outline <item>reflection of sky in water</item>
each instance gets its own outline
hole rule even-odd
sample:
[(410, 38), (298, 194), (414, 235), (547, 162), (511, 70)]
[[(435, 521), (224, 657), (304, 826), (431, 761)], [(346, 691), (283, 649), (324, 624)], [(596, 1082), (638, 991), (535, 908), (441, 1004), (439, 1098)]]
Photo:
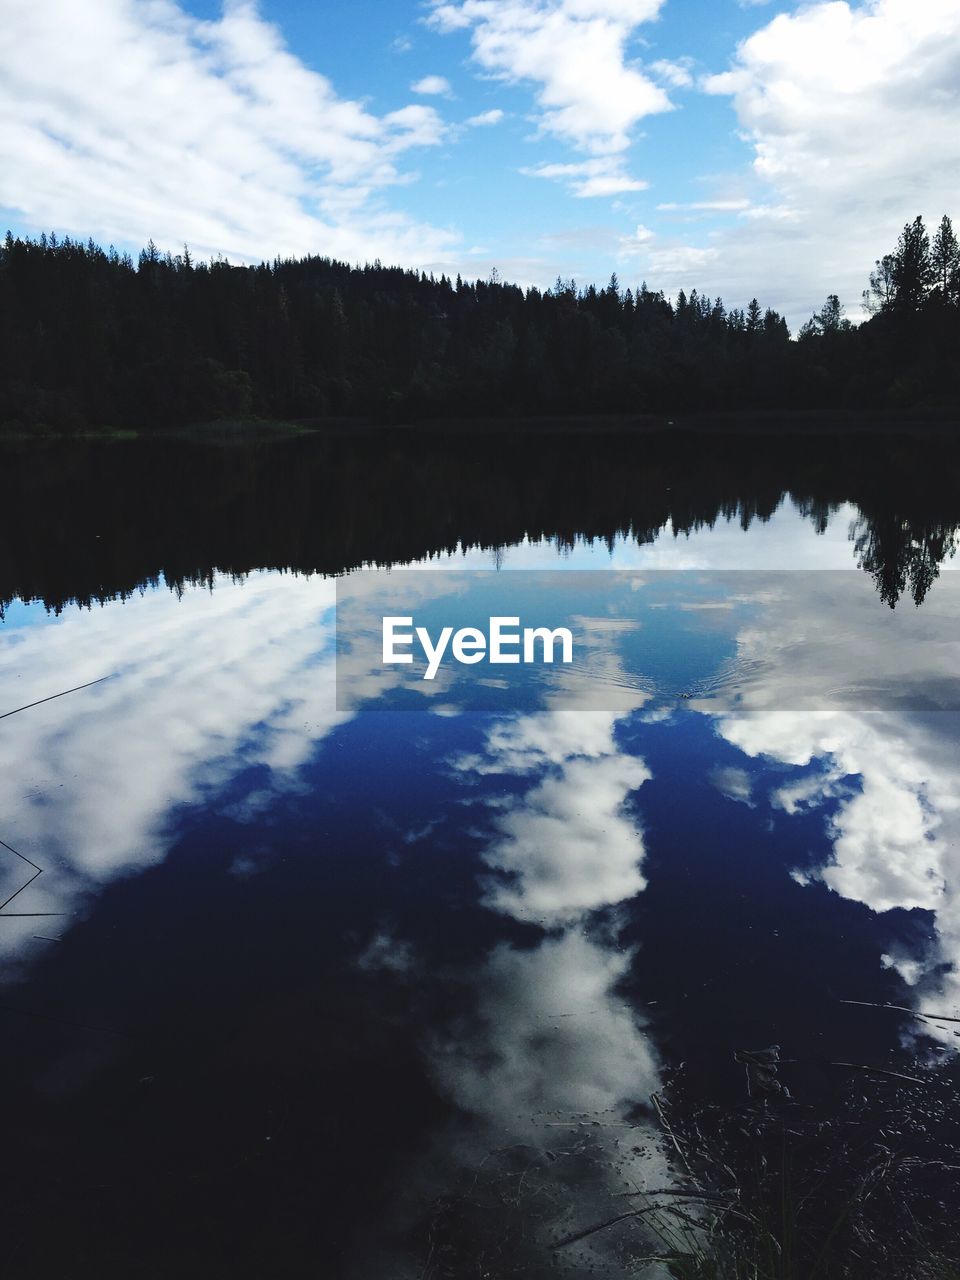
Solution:
[[(651, 543), (639, 543), (632, 538), (617, 536), (611, 548), (601, 541), (564, 548), (558, 562), (556, 551), (547, 544), (529, 542), (506, 548), (498, 559), (502, 568), (513, 568), (714, 569), (849, 569), (851, 562), (850, 529), (858, 511), (853, 505), (843, 504), (830, 520), (825, 533), (816, 536), (810, 524), (786, 499), (769, 520), (754, 519), (746, 532), (737, 519), (720, 520), (711, 528), (706, 526), (689, 534), (674, 534), (670, 523)], [(491, 554), (471, 550), (458, 562), (473, 567), (490, 567)]]
[[(32, 969), (69, 952), (74, 927), (97, 928), (98, 902), (109, 886), (170, 862), (164, 911), (217, 894), (214, 862), (231, 894), (269, 895), (263, 937), (283, 934), (287, 907), (316, 895), (342, 916), (338, 943), (363, 983), (391, 983), (412, 1010), (432, 983), (451, 989), (454, 1008), (411, 1016), (423, 1069), (451, 1112), (411, 1155), (387, 1219), (398, 1232), (443, 1182), (515, 1143), (535, 1154), (539, 1182), (559, 1205), (548, 1226), (554, 1234), (593, 1216), (616, 1185), (663, 1185), (670, 1178), (648, 1122), (635, 1112), (659, 1085), (664, 1060), (701, 1053), (706, 1079), (738, 1044), (792, 1039), (799, 1059), (814, 1035), (832, 1037), (842, 1058), (846, 1031), (826, 1005), (837, 995), (955, 1010), (960, 1001), (960, 827), (956, 712), (934, 709), (951, 702), (957, 670), (960, 593), (945, 574), (921, 609), (885, 610), (863, 574), (768, 575), (759, 572), (738, 589), (691, 576), (612, 596), (604, 610), (573, 586), (561, 589), (568, 607), (591, 619), (611, 696), (605, 709), (577, 700), (557, 671), (521, 713), (461, 714), (453, 677), (421, 690), (422, 712), (386, 713), (395, 673), (351, 671), (349, 705), (335, 704), (333, 583), (266, 572), (176, 597), (165, 590), (52, 620), (36, 607), (13, 607), (1, 634), (1, 711), (110, 673), (110, 681), (0, 721), (0, 836), (45, 871), (4, 913), (0, 950), (28, 1001)], [(669, 532), (650, 546), (574, 547), (560, 561), (566, 569), (849, 569), (849, 511), (840, 511), (822, 538), (789, 507), (745, 533), (735, 522), (676, 540)], [(594, 1122), (585, 1167), (543, 1162), (588, 1117)], [(505, 568), (557, 567), (555, 549), (527, 545), (505, 549)], [(895, 1022), (856, 1035), (878, 1057), (897, 1047)], [(6, 857), (0, 887), (4, 899), (25, 879), (23, 864)], [(365, 906), (351, 919), (351, 877), (359, 875)], [(615, 1243), (597, 1240), (588, 1262), (609, 1262)], [(448, 567), (490, 567), (490, 557), (471, 553)], [(342, 593), (365, 591), (362, 575), (340, 584)], [(610, 624), (623, 616), (641, 620), (639, 630)]]

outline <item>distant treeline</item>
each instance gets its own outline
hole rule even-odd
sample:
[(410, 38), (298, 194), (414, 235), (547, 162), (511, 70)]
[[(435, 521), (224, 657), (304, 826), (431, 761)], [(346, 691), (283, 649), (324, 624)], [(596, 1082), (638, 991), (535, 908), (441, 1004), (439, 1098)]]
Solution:
[(872, 316), (860, 326), (850, 324), (834, 294), (792, 340), (784, 317), (752, 300), (744, 311), (694, 291), (671, 300), (645, 286), (623, 289), (615, 275), (606, 288), (581, 288), (561, 279), (546, 293), (491, 280), (470, 283), (375, 264), (356, 268), (320, 256), (245, 267), (160, 253), (152, 243), (138, 258), (69, 239), (7, 237), (0, 249), (0, 431), (68, 432), (107, 427), (161, 428), (227, 418), (307, 419), (352, 416), (394, 421), (441, 417), (748, 410), (952, 408), (960, 390), (960, 246), (946, 216), (932, 240), (919, 217), (906, 226), (895, 249), (877, 262), (864, 297)]

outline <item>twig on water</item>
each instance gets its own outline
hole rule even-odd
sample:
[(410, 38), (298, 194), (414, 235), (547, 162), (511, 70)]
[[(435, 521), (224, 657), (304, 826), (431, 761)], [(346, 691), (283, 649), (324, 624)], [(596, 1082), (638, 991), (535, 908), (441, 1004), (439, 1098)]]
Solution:
[(921, 1084), (925, 1083), (923, 1079), (885, 1069), (858, 1064), (837, 1061), (828, 1063), (832, 1066), (863, 1071), (868, 1073), (881, 1075), (892, 1078), (903, 1080), (908, 1082)]
[[(23, 892), (25, 888), (29, 888), (37, 876), (41, 876), (45, 873), (41, 866), (37, 868), (30, 878), (18, 888), (17, 892), (11, 893), (7, 900), (0, 903), (0, 910), (2, 912), (8, 902), (11, 902)], [(9, 849), (10, 845), (5, 845), (6, 849)]]
[(628, 1219), (641, 1216), (649, 1210), (643, 1209), (632, 1209), (614, 1217), (567, 1235), (552, 1244), (551, 1248), (555, 1250), (566, 1247)]
[(586, 1120), (577, 1120), (568, 1122), (544, 1122), (543, 1127), (554, 1127), (566, 1129), (571, 1129), (581, 1127), (591, 1128), (600, 1127), (606, 1127), (635, 1128), (636, 1126), (630, 1122), (609, 1122)]
[(25, 856), (4, 841), (0, 840), (0, 846), (6, 849), (29, 866), (34, 869), (34, 874), (12, 894), (0, 904), (0, 912), (42, 874), (43, 869), (38, 866)]
[(871, 1002), (843, 999), (839, 1003), (857, 1006), (892, 1010), (906, 1013), (915, 1018), (922, 1019), (937, 1019), (950, 1022), (960, 1022), (960, 1017), (914, 1010), (903, 1006), (885, 1003), (881, 1004)]
[(726, 1200), (723, 1193), (697, 1190), (691, 1191), (677, 1189), (661, 1188), (663, 1189), (642, 1190), (620, 1193), (619, 1198), (630, 1198), (640, 1196), (675, 1196), (692, 1200), (702, 1200), (709, 1203)]
[(0, 720), (44, 703), (93, 686), (113, 678), (118, 673), (112, 673), (108, 675), (75, 687), (68, 689), (0, 714)]
[(40, 873), (42, 869), (30, 859), (0, 839), (0, 846), (5, 848)]

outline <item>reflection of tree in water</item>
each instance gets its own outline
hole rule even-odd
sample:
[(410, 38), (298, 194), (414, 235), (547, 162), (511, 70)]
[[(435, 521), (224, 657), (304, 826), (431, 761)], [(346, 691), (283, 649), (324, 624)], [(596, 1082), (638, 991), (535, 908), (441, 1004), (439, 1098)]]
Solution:
[(955, 554), (957, 526), (954, 520), (947, 524), (906, 518), (894, 511), (875, 515), (862, 514), (851, 526), (850, 538), (854, 545), (858, 566), (870, 574), (883, 601), (893, 609), (903, 594), (908, 592), (918, 607), (939, 575), (941, 563)]
[(173, 587), (210, 582), (215, 572), (242, 575), (259, 568), (334, 575), (366, 565), (399, 565), (464, 548), (485, 549), (498, 564), (506, 548), (530, 538), (569, 548), (583, 541), (648, 543), (668, 530), (677, 537), (731, 519), (746, 528), (769, 519), (788, 495), (820, 534), (841, 503), (855, 503), (862, 512), (853, 538), (858, 562), (873, 577), (884, 600), (893, 605), (907, 589), (919, 604), (954, 545), (952, 532), (960, 523), (960, 448), (944, 437), (920, 441), (899, 437), (841, 437), (620, 432), (588, 428), (560, 433), (528, 429), (482, 432), (353, 430), (227, 445), (154, 438), (128, 443), (62, 442), (39, 448), (10, 448), (0, 455), (5, 481), (5, 518), (0, 534), (0, 604), (16, 597), (41, 600), (54, 609), (124, 596), (163, 577)]

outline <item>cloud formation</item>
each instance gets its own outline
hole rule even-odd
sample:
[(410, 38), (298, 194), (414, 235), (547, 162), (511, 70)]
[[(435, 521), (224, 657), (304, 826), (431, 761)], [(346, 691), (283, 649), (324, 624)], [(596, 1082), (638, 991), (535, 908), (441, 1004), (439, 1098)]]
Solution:
[(475, 115), (467, 119), (466, 124), (472, 127), (476, 127), (491, 126), (500, 123), (504, 117), (504, 113), (502, 109), (494, 108)]
[(414, 148), (434, 146), (445, 137), (445, 125), (433, 107), (415, 103), (381, 115), (338, 95), (329, 81), (295, 57), (250, 0), (230, 0), (218, 21), (199, 21), (171, 0), (98, 0), (95, 22), (89, 7), (58, 0), (43, 5), (7, 0), (0, 51), (0, 159), (3, 203), (34, 226), (141, 244), (150, 236), (168, 248), (187, 242), (196, 253), (257, 260), (265, 255), (319, 252), (354, 261), (376, 257), (407, 263), (433, 258), (455, 241), (451, 233), (413, 222), (382, 204), (382, 193), (410, 179), (399, 167), (400, 156)]
[(638, 26), (656, 18), (664, 0), (463, 0), (459, 3), (435, 2), (427, 22), (439, 32), (470, 31), (473, 61), (489, 76), (511, 83), (535, 84), (538, 133), (558, 139), (595, 158), (606, 157), (604, 170), (585, 173), (585, 166), (548, 165), (527, 170), (537, 176), (572, 179), (575, 195), (609, 195), (644, 187), (630, 178), (618, 157), (629, 147), (633, 129), (644, 117), (672, 109), (665, 90), (627, 58), (626, 47)]
[(493, 833), (482, 859), (494, 874), (487, 881), (485, 899), (492, 908), (516, 918), (554, 927), (580, 921), (594, 910), (635, 896), (647, 886), (641, 868), (645, 852), (642, 834), (629, 809), (630, 796), (652, 777), (642, 759), (620, 751), (614, 736), (619, 711), (558, 710), (517, 717), (496, 723), (489, 730), (483, 754), (463, 756), (454, 763), (460, 776), (508, 775), (513, 777), (538, 775), (538, 782), (518, 798), (502, 798), (494, 806)]
[(431, 74), (423, 77), (411, 85), (411, 91), (423, 95), (449, 95), (451, 91), (451, 86), (448, 80), (441, 75)]
[(549, 776), (525, 796), (522, 803), (507, 810), (496, 821), (498, 836), (484, 853), (485, 862), (508, 879), (490, 884), (489, 904), (519, 919), (554, 923), (575, 919), (592, 909), (635, 896), (647, 886), (640, 868), (645, 853), (641, 834), (625, 808), (630, 793), (651, 777), (643, 762), (631, 756), (613, 754), (595, 759), (569, 759), (557, 775)]
[(616, 195), (625, 193), (645, 190), (648, 185), (645, 181), (631, 178), (619, 157), (600, 157), (581, 162), (567, 163), (547, 163), (521, 169), (525, 175), (567, 182), (574, 196), (579, 198)]
[(870, 0), (856, 5), (840, 2), (815, 3), (774, 18), (739, 46), (730, 69), (702, 81), (706, 93), (730, 97), (745, 140), (752, 149), (752, 183), (767, 194), (739, 214), (735, 225), (712, 233), (709, 243), (691, 247), (715, 255), (709, 260), (690, 255), (690, 248), (665, 239), (649, 256), (649, 271), (670, 291), (695, 285), (739, 303), (756, 293), (788, 313), (792, 323), (800, 322), (832, 291), (854, 312), (874, 259), (892, 248), (904, 223), (922, 212), (932, 224), (945, 212), (960, 213), (960, 7), (955, 0)]

